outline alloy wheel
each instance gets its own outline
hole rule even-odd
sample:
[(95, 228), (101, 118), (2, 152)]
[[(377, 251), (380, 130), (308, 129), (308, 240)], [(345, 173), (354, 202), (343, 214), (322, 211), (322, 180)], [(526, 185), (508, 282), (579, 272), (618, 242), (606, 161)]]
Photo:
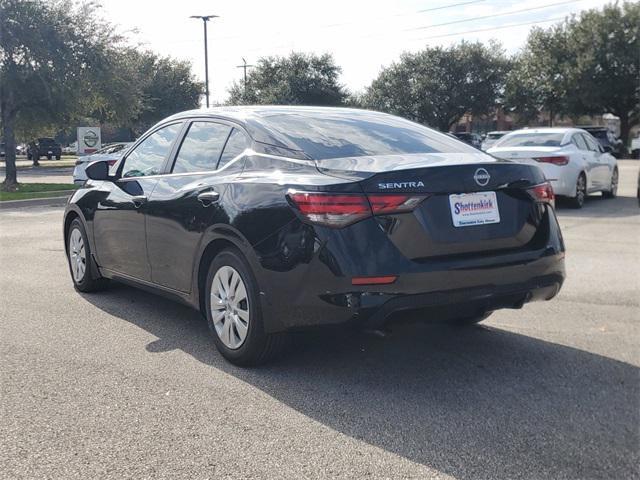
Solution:
[(210, 298), (211, 314), (216, 333), (223, 344), (227, 347), (234, 350), (241, 347), (247, 336), (250, 319), (250, 306), (246, 286), (238, 271), (230, 266), (226, 265), (219, 268), (215, 274), (212, 281)]
[(76, 228), (71, 231), (69, 245), (69, 259), (73, 277), (76, 283), (80, 283), (84, 278), (86, 270), (86, 252), (83, 238), (79, 229)]
[(586, 194), (586, 180), (583, 174), (578, 177), (576, 188), (576, 201), (579, 205), (583, 205), (585, 200)]
[(610, 193), (614, 198), (617, 194), (618, 184), (618, 178), (619, 174), (617, 169), (615, 169), (612, 174), (611, 181)]

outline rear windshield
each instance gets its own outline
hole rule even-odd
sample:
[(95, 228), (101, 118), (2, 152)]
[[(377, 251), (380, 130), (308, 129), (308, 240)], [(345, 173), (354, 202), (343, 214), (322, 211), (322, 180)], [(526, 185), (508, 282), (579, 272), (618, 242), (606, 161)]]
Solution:
[(377, 114), (344, 112), (340, 113), (331, 112), (324, 115), (317, 114), (279, 113), (263, 117), (269, 126), (313, 159), (318, 160), (348, 157), (424, 153), (456, 153), (461, 152), (476, 153), (476, 150), (453, 138), (415, 123), (394, 116)]
[(495, 146), (500, 147), (528, 147), (535, 146), (556, 147), (561, 146), (561, 142), (564, 137), (564, 133), (519, 133), (503, 137), (501, 141)]

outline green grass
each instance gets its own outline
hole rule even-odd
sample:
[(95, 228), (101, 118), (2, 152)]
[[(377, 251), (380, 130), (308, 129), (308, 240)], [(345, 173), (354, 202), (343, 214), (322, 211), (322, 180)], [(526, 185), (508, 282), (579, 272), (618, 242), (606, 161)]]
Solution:
[(22, 183), (18, 185), (17, 190), (9, 192), (0, 190), (0, 201), (19, 200), (63, 196), (80, 187), (73, 184), (47, 183)]

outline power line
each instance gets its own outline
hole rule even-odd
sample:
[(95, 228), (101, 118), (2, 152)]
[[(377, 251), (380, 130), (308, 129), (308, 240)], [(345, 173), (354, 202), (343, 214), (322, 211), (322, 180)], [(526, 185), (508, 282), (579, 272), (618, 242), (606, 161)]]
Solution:
[(483, 32), (515, 27), (545, 23), (555, 21), (562, 20), (566, 17), (556, 17), (545, 20), (521, 23), (481, 29), (464, 31), (462, 32), (453, 33), (438, 35), (421, 38), (417, 40), (426, 40), (467, 34)]
[[(434, 11), (451, 8), (453, 7), (466, 5), (471, 4), (478, 3), (486, 1), (487, 0), (471, 0), (469, 1), (446, 5), (438, 7), (436, 7), (425, 9), (418, 10), (416, 13), (422, 13)], [(409, 15), (407, 14), (399, 14), (402, 15)]]
[(506, 12), (499, 13), (488, 15), (475, 17), (459, 20), (413, 28), (404, 30), (406, 31), (410, 31), (427, 29), (444, 26), (468, 22), (485, 19), (511, 15), (521, 13), (553, 7), (582, 1), (584, 0), (569, 0), (567, 1), (559, 2), (551, 4)]

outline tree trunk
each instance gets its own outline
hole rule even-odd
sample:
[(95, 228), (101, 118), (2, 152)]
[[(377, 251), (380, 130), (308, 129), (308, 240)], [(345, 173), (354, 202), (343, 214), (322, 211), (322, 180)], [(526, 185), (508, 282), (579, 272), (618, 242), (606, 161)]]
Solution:
[(7, 108), (7, 105), (3, 105), (2, 112), (2, 124), (3, 136), (5, 144), (5, 160), (6, 170), (5, 179), (3, 183), (3, 188), (6, 190), (14, 189), (17, 184), (16, 153), (15, 130), (14, 131), (15, 115)]

